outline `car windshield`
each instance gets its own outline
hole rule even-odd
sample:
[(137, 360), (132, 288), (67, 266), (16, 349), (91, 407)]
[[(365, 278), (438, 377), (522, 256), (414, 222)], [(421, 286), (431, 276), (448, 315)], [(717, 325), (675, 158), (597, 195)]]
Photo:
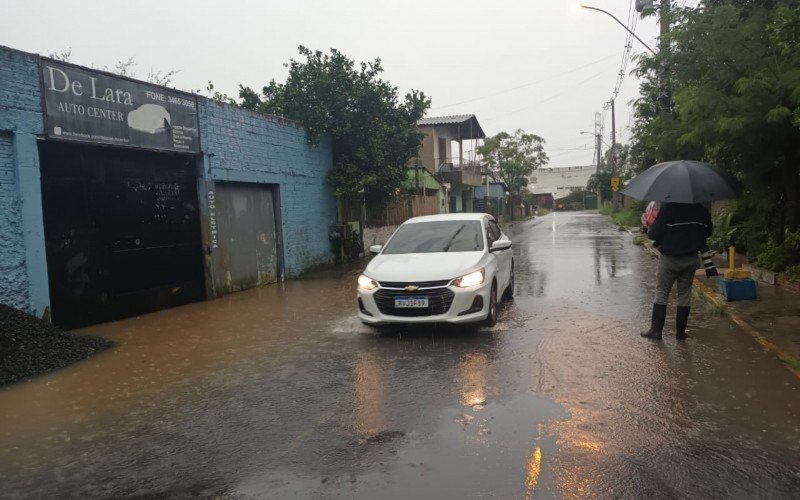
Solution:
[(393, 236), (383, 251), (383, 254), (431, 253), (440, 252), (463, 252), (480, 251), (484, 249), (483, 235), (480, 221), (474, 220), (455, 220), (453, 221), (435, 221), (414, 223), (402, 225)]

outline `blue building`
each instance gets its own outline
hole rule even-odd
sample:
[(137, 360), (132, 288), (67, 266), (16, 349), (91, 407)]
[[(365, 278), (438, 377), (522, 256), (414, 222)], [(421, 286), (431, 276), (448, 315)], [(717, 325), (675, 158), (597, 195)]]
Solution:
[(510, 215), (509, 198), (508, 188), (505, 183), (500, 182), (490, 181), (487, 189), (486, 183), (474, 188), (474, 202), (476, 211), (490, 213), (497, 219), (501, 221), (504, 216)]
[(204, 299), (297, 276), (308, 268), (333, 261), (327, 228), (336, 221), (336, 203), (324, 176), (333, 164), (330, 142), (324, 139), (316, 147), (308, 144), (305, 130), (295, 122), (256, 113), (194, 95), (0, 46), (0, 228), (6, 236), (0, 241), (0, 302), (68, 326), (91, 324)]

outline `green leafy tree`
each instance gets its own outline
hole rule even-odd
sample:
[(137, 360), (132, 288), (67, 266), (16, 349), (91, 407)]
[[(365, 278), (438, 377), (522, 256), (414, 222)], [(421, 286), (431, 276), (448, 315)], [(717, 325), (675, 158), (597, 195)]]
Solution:
[(333, 167), (328, 176), (328, 180), (338, 196), (350, 198), (363, 191), (373, 201), (387, 201), (405, 178), (407, 161), (418, 154), (421, 136), (415, 124), (430, 106), (430, 100), (422, 92), (412, 91), (401, 100), (397, 88), (379, 77), (383, 70), (380, 59), (358, 65), (334, 48), (327, 54), (300, 46), (299, 53), (305, 59), (300, 61), (292, 59), (288, 65), (289, 75), (285, 83), (278, 83), (273, 80), (258, 93), (248, 87), (239, 87), (243, 107), (295, 120), (303, 124), (307, 129), (309, 141), (316, 144), (324, 134), (331, 137), (333, 152)]
[[(641, 97), (636, 103), (635, 142), (631, 152), (639, 170), (659, 161), (678, 159), (704, 160), (725, 168), (741, 180), (744, 188), (736, 207), (743, 230), (733, 233), (737, 247), (746, 246), (752, 255), (767, 247), (781, 247), (800, 230), (800, 6), (796, 0), (705, 0), (698, 9), (675, 9), (671, 21), (670, 50), (640, 59), (637, 71), (643, 78)], [(673, 97), (673, 106), (668, 113), (658, 113), (655, 103), (660, 68), (667, 68), (665, 75)]]
[(490, 171), (506, 185), (513, 196), (519, 196), (523, 190), (528, 185), (530, 175), (537, 169), (547, 164), (549, 160), (544, 150), (545, 140), (537, 135), (525, 133), (523, 129), (519, 129), (512, 134), (501, 132), (494, 136), (485, 139), (484, 144), (478, 148), (478, 153), (482, 155)]
[(612, 151), (609, 149), (604, 153), (597, 173), (591, 175), (585, 189), (593, 193), (600, 191), (601, 198), (604, 200), (611, 200), (613, 192), (611, 188), (611, 178), (615, 176), (619, 177), (621, 184), (633, 177), (636, 169), (636, 164), (634, 164), (630, 146), (626, 145), (617, 144), (612, 158)]

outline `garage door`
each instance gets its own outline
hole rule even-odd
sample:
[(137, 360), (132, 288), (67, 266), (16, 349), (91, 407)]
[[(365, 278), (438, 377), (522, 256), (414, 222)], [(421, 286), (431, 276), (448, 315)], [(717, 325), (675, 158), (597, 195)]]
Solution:
[(219, 243), (214, 273), (215, 287), (216, 293), (228, 293), (278, 281), (279, 273), (279, 233), (276, 221), (276, 196), (274, 186), (242, 183), (216, 183), (216, 202)]
[(102, 322), (204, 299), (205, 291), (196, 180), (195, 160), (190, 157), (148, 152), (67, 144), (40, 143), (44, 226), (53, 322), (70, 327)]

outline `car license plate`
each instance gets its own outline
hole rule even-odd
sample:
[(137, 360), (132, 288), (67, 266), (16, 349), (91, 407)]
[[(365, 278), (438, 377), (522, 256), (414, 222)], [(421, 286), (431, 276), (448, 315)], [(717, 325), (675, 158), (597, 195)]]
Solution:
[(428, 307), (428, 297), (422, 296), (400, 296), (395, 298), (395, 308), (421, 308)]

